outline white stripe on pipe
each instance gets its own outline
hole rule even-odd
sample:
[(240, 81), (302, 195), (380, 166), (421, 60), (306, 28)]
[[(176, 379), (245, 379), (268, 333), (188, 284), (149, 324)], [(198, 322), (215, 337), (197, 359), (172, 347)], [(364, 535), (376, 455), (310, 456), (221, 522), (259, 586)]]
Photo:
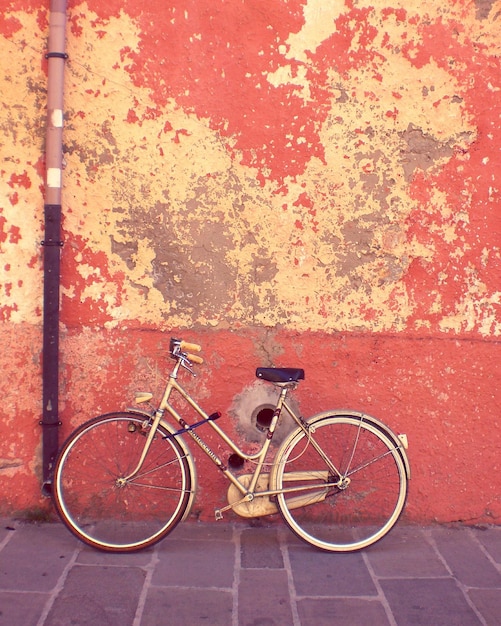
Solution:
[(47, 186), (51, 188), (61, 188), (62, 172), (61, 168), (47, 168)]
[(63, 113), (62, 109), (53, 109), (50, 116), (51, 124), (52, 126), (58, 128), (62, 128), (63, 126)]

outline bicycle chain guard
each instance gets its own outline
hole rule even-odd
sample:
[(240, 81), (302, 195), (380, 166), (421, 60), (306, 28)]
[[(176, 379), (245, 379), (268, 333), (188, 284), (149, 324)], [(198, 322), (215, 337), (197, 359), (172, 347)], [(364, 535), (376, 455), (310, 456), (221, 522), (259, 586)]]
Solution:
[[(260, 496), (258, 492), (268, 490), (269, 473), (259, 475), (255, 491), (254, 496), (250, 501), (239, 491), (235, 485), (231, 484), (228, 489), (227, 496), (228, 502), (233, 511), (241, 517), (248, 518), (254, 518), (273, 514), (279, 512), (275, 503), (271, 501), (269, 496)], [(249, 473), (238, 477), (239, 481), (247, 488), (250, 484), (251, 480), (253, 476)]]

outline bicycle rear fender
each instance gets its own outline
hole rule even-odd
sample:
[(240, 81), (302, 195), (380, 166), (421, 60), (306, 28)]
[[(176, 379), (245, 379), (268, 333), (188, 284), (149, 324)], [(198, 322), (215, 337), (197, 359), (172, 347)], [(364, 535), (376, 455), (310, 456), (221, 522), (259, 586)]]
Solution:
[(397, 435), (384, 423), (378, 419), (367, 414), (361, 412), (350, 410), (332, 410), (317, 414), (306, 420), (311, 424), (328, 417), (337, 416), (345, 416), (352, 417), (371, 424), (377, 428), (389, 438), (395, 445), (401, 457), (405, 467), (407, 479), (411, 478), (410, 466), (406, 452), (407, 443), (407, 439), (406, 435)]
[[(188, 504), (181, 521), (184, 521), (190, 514), (197, 490), (198, 485), (196, 468), (193, 456), (186, 442), (183, 437), (178, 436), (175, 439), (181, 448), (189, 467), (192, 482)], [(141, 416), (148, 420), (152, 418), (152, 416), (149, 412), (136, 409), (128, 409), (128, 412)], [(160, 425), (170, 433), (175, 434), (177, 431), (172, 425), (161, 419)]]

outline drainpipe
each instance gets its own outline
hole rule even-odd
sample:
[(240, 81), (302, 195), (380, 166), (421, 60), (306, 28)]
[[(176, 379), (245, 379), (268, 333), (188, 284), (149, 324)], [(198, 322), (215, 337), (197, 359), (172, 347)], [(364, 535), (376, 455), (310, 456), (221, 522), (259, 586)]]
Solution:
[(59, 412), (58, 408), (59, 348), (59, 302), (60, 280), (60, 253), (62, 246), (60, 227), (61, 223), (63, 100), (64, 68), (67, 56), (65, 52), (66, 0), (50, 0), (50, 11), (48, 49), (46, 56), (48, 63), (47, 109), (45, 202), (44, 206), (45, 228), (45, 236), (42, 242), (44, 271), (43, 320), (43, 403), (41, 424), (43, 436), (42, 467), (43, 475), (42, 494), (50, 495), (52, 488), (52, 475), (54, 463), (58, 450)]

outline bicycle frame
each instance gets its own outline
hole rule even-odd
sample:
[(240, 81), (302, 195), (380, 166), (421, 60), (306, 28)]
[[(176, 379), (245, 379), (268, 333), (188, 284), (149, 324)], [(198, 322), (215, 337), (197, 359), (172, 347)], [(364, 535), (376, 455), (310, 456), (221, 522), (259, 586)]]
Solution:
[[(224, 511), (231, 510), (241, 517), (254, 518), (279, 513), (289, 528), (308, 544), (329, 552), (350, 552), (370, 546), (386, 535), (399, 519), (406, 502), (410, 470), (406, 452), (407, 436), (394, 433), (383, 423), (369, 415), (351, 410), (328, 410), (304, 419), (291, 405), (287, 394), (305, 378), (304, 369), (296, 367), (257, 367), (255, 377), (275, 386), (278, 396), (270, 424), (258, 451), (249, 446), (247, 453), (224, 429), (225, 423), (216, 422), (221, 413), (208, 414), (177, 379), (181, 367), (195, 375), (193, 364), (203, 364), (200, 345), (171, 337), (169, 351), (174, 361), (159, 403), (144, 410), (132, 408), (96, 416), (81, 424), (64, 442), (55, 464), (53, 498), (57, 512), (68, 529), (86, 544), (110, 552), (130, 552), (154, 545), (190, 514), (197, 492), (197, 468), (188, 444), (188, 435), (228, 480), (225, 506), (215, 509), (216, 519), (222, 519)], [(292, 427), (275, 450), (271, 444), (283, 412), (291, 417)], [(206, 424), (215, 432), (205, 440), (198, 435), (198, 428)], [(144, 392), (136, 394), (136, 403), (150, 402), (154, 394)], [(215, 440), (227, 451), (223, 453), (206, 442)], [(225, 465), (227, 452), (233, 453)]]
[[(323, 454), (311, 437), (310, 441), (322, 455), (330, 468), (335, 479), (328, 482), (327, 472), (301, 472), (301, 479), (315, 481), (310, 485), (304, 485), (297, 487), (276, 489), (270, 488), (257, 490), (259, 478), (266, 475), (262, 471), (282, 410), (286, 410), (292, 418), (305, 432), (309, 432), (308, 423), (295, 413), (286, 401), (288, 391), (296, 387), (297, 383), (279, 383), (280, 391), (273, 417), (269, 427), (267, 436), (259, 451), (253, 454), (248, 454), (239, 447), (214, 420), (217, 419), (206, 413), (177, 380), (178, 373), (182, 363), (179, 359), (171, 372), (160, 403), (154, 414), (149, 417), (153, 419), (140, 459), (135, 470), (121, 480), (125, 483), (138, 473), (145, 459), (152, 441), (160, 424), (172, 433), (168, 437), (176, 437), (187, 433), (220, 470), (241, 495), (241, 499), (216, 511), (216, 518), (220, 520), (223, 511), (233, 508), (244, 502), (251, 502), (256, 497), (264, 498), (290, 492), (308, 492), (307, 496), (297, 496), (295, 506), (299, 507), (325, 498), (329, 488), (339, 484), (342, 475)], [(248, 485), (244, 484), (241, 477), (237, 477), (211, 448), (193, 429), (203, 424), (208, 424), (234, 453), (247, 461), (256, 461), (256, 467), (253, 473), (244, 475), (251, 477)], [(177, 392), (186, 403), (201, 417), (203, 421), (189, 425), (169, 401), (173, 392)], [(172, 432), (169, 423), (163, 419), (166, 412), (180, 425), (180, 430)], [(260, 515), (273, 513), (277, 511), (275, 504), (271, 502), (265, 513), (261, 512)], [(298, 478), (297, 472), (292, 475), (293, 480)], [(317, 494), (310, 492), (317, 489)]]

